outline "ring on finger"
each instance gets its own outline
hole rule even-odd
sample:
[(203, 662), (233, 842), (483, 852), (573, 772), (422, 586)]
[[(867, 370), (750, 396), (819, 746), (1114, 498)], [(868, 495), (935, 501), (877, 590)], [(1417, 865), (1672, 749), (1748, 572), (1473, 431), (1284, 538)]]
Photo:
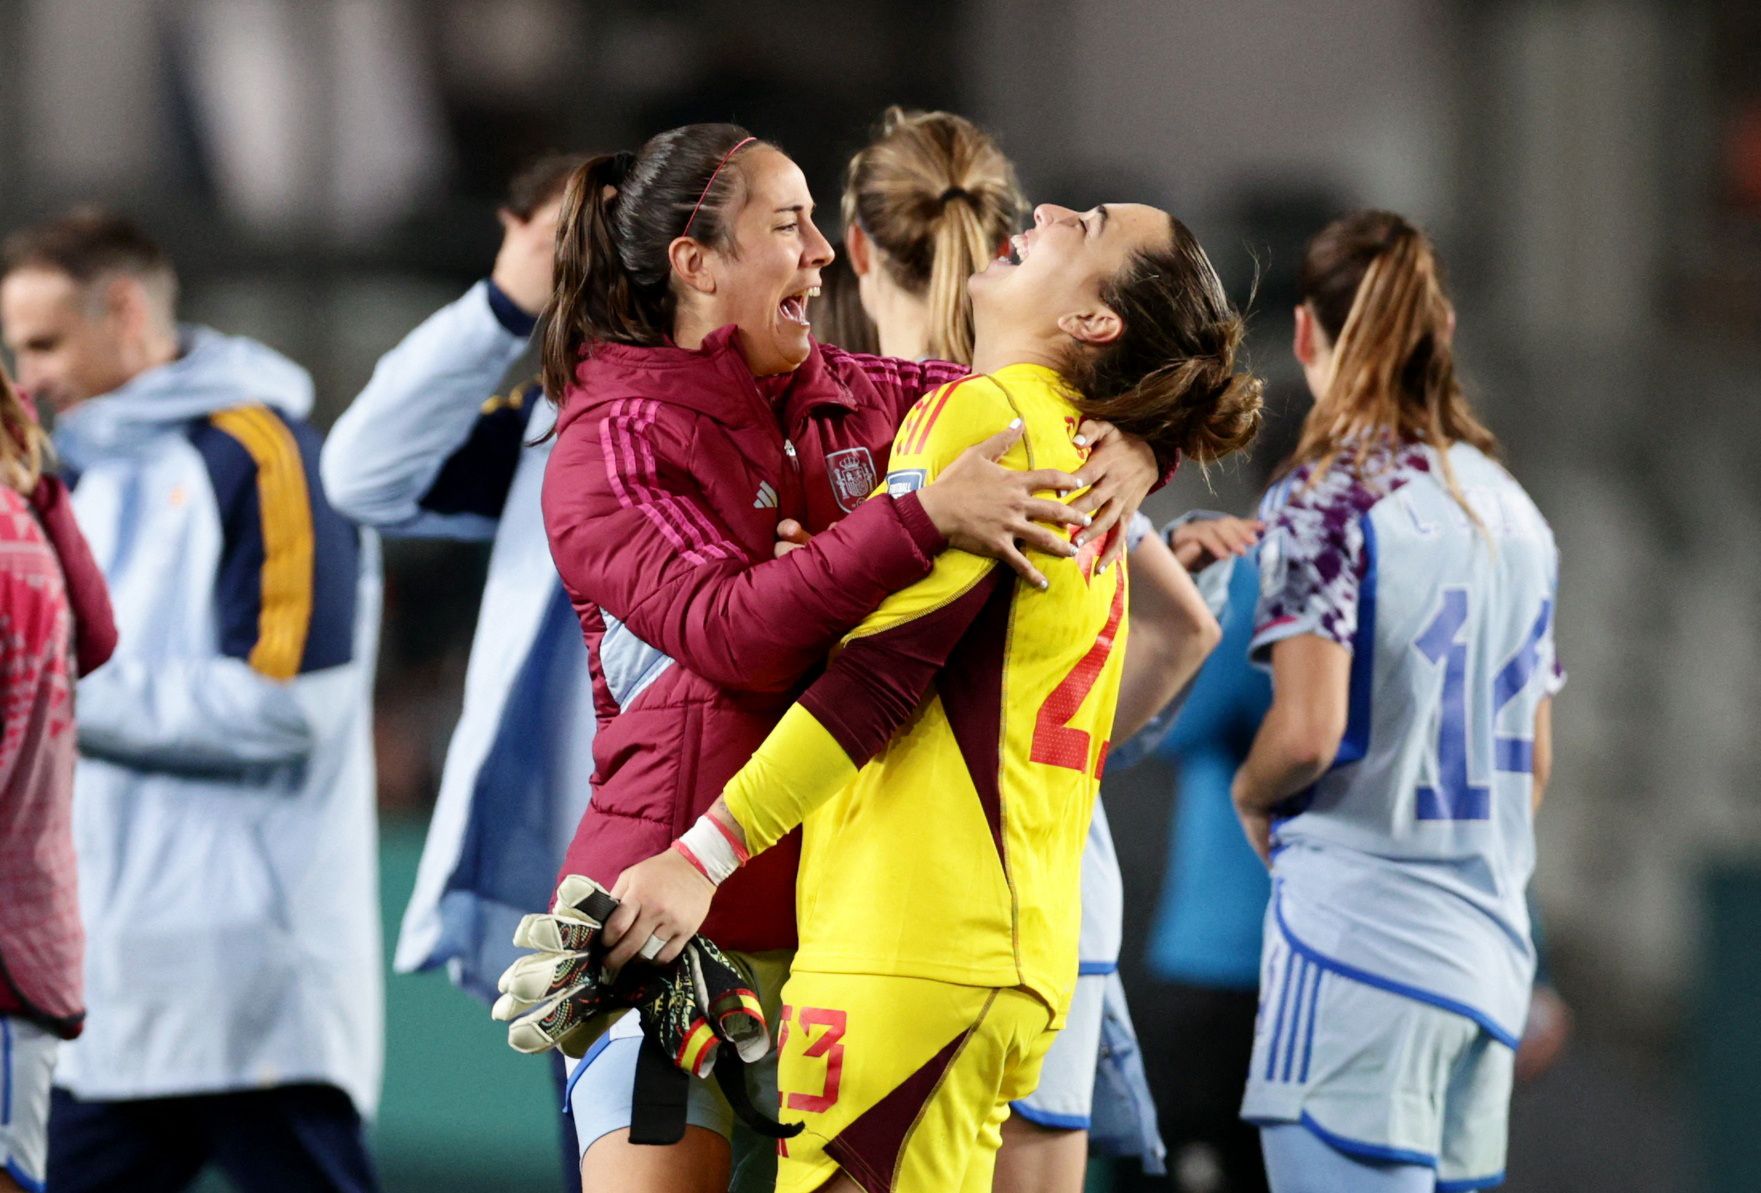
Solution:
[(639, 950), (639, 954), (643, 959), (651, 961), (667, 946), (670, 938), (664, 938), (657, 933), (651, 933), (647, 940)]

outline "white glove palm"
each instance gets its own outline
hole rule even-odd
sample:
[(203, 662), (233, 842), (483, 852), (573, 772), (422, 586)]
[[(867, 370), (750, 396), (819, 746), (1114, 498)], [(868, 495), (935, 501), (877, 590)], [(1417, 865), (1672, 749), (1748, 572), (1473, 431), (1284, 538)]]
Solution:
[(509, 1045), (522, 1052), (539, 1053), (554, 1047), (578, 1058), (606, 1025), (591, 994), (600, 985), (598, 971), (589, 953), (603, 926), (603, 919), (616, 905), (603, 887), (582, 875), (568, 875), (559, 886), (554, 913), (526, 915), (514, 933), (514, 945), (535, 951), (516, 960), (501, 976), (497, 985), (501, 993), (492, 1010), (493, 1019), (509, 1022)]

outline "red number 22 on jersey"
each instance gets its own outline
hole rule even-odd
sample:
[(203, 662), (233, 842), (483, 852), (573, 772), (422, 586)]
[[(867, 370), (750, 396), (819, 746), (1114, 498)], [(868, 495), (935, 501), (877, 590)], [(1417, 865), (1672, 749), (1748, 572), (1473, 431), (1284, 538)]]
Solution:
[[(1069, 725), (1097, 682), (1111, 652), (1124, 611), (1125, 587), (1122, 575), (1117, 584), (1107, 620), (1094, 643), (1049, 695), (1036, 716), (1030, 752), (1031, 761), (1083, 772), (1087, 770), (1091, 736), (1087, 731)], [(1107, 750), (1104, 742), (1095, 767), (1097, 780), (1104, 766)]]

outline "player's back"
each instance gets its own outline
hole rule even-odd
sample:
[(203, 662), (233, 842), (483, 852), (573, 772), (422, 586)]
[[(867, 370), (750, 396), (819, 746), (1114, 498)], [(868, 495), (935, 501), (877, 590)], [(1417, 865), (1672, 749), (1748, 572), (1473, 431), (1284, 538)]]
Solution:
[(1256, 649), (1298, 632), (1339, 640), (1352, 651), (1348, 724), (1333, 768), (1283, 810), (1275, 835), (1276, 912), (1286, 933), (1324, 957), (1469, 1007), (1502, 1034), (1519, 1034), (1532, 966), (1524, 893), (1533, 868), (1532, 739), (1538, 705), (1559, 686), (1551, 636), (1558, 561), (1551, 531), (1524, 491), (1508, 473), (1473, 447), (1457, 444), (1448, 456), (1472, 520), (1447, 488), (1437, 452), (1416, 445), (1357, 466), (1348, 452), (1312, 485), (1301, 472), (1269, 496), (1270, 530)]
[[(985, 559), (948, 551), (929, 580), (890, 598), (858, 633), (877, 633), (938, 612), (985, 584), (989, 592), (914, 718), (845, 790), (806, 818), (798, 893), (802, 939), (794, 967), (806, 971), (889, 973), (981, 986), (1029, 986), (1061, 1013), (1076, 977), (1081, 855), (1107, 749), (1123, 658), (1126, 585), (1123, 565), (1100, 572), (1098, 542), (1073, 559), (1033, 554), (1051, 587), (1040, 592)], [(1079, 471), (1086, 454), (1073, 443), (1077, 413), (1051, 370), (1020, 364), (948, 386), (925, 398), (902, 425), (890, 464), (888, 487), (899, 492), (927, 482), (967, 447), (1021, 418), (1025, 436), (1004, 461), (1009, 466)]]

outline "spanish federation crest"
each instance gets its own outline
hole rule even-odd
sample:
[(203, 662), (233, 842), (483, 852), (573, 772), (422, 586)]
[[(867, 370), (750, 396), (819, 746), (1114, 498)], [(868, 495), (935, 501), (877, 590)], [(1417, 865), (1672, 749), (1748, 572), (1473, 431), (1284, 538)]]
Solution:
[(828, 476), (838, 505), (847, 513), (852, 512), (870, 495), (876, 484), (876, 474), (871, 454), (865, 446), (830, 453), (827, 457)]

